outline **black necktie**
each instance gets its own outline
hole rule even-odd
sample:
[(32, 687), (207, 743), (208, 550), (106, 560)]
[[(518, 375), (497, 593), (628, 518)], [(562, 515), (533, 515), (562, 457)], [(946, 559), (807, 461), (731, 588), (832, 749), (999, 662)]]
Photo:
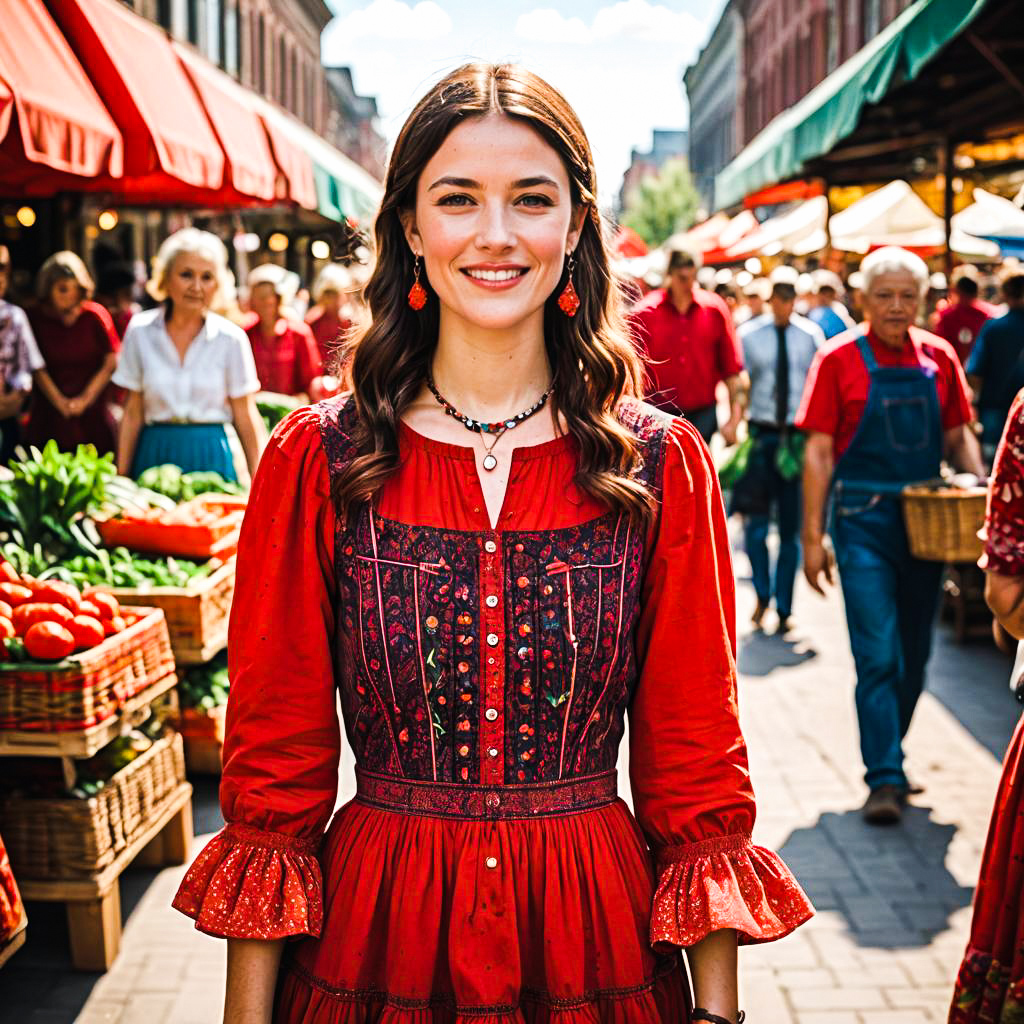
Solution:
[(778, 340), (776, 374), (776, 424), (780, 430), (786, 429), (788, 418), (789, 394), (789, 368), (786, 338), (786, 327), (776, 325), (776, 331)]

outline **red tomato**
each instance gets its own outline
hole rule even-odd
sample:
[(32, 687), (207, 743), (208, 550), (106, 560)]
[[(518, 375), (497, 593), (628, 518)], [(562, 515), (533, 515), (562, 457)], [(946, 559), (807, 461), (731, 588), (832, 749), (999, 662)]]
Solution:
[(12, 563), (3, 560), (0, 564), (0, 581), (12, 583), (20, 583), (20, 576)]
[(6, 617), (0, 617), (0, 639), (4, 640), (16, 636), (16, 631), (14, 626), (10, 619)]
[(94, 603), (90, 598), (84, 598), (79, 608), (79, 614), (92, 617), (98, 619), (102, 619), (102, 614), (98, 605)]
[(57, 581), (52, 580), (34, 584), (34, 600), (54, 603), (62, 605), (69, 609), (73, 614), (77, 613), (81, 603), (81, 596), (76, 587)]
[(69, 624), (73, 618), (72, 612), (60, 604), (37, 602), (31, 602), (18, 606), (13, 613), (12, 621), (19, 635), (25, 635), (26, 631), (35, 623), (48, 622), (64, 625)]
[(123, 618), (118, 615), (104, 620), (102, 624), (106, 635), (109, 636), (124, 631), (126, 624)]
[(32, 590), (25, 586), (18, 583), (4, 581), (0, 583), (0, 598), (8, 604), (14, 607), (27, 602), (31, 600), (33, 596)]
[(84, 615), (80, 615), (75, 617), (67, 627), (74, 637), (76, 649), (81, 650), (97, 646), (105, 639), (105, 632), (103, 623), (96, 618)]
[(0, 601), (0, 618), (12, 619), (13, 612), (11, 605), (4, 601)]
[(87, 592), (87, 599), (98, 607), (102, 618), (107, 619), (115, 617), (120, 615), (120, 605), (116, 598), (112, 595), (104, 591), (98, 590), (91, 590)]
[(31, 657), (40, 660), (60, 660), (69, 656), (75, 650), (75, 641), (71, 632), (63, 626), (53, 622), (40, 622), (31, 626), (25, 636), (25, 648)]

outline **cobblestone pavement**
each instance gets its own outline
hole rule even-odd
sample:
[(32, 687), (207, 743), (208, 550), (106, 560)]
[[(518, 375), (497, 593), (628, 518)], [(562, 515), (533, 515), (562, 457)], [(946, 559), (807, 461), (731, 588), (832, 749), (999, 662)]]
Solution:
[[(746, 624), (753, 602), (748, 582), (740, 579), (741, 707), (759, 800), (758, 841), (777, 848), (807, 888), (820, 913), (789, 939), (741, 951), (743, 1001), (753, 1024), (923, 1024), (944, 1021), (952, 983), (969, 927), (970, 902), (1002, 754), (1016, 720), (1017, 708), (1006, 686), (1008, 663), (985, 643), (956, 648), (942, 628), (932, 666), (930, 692), (923, 698), (908, 740), (910, 774), (926, 788), (898, 828), (881, 829), (864, 826), (857, 812), (865, 794), (860, 775), (852, 697), (853, 669), (837, 594), (825, 602), (804, 588), (797, 591), (797, 629), (786, 639), (752, 632)], [(127, 921), (123, 950), (112, 971), (96, 980), (79, 1024), (216, 1024), (221, 1018), (225, 944), (195, 932), (190, 922), (168, 908), (183, 869), (170, 869), (154, 877)], [(63, 1024), (76, 1018), (52, 1002), (64, 982), (38, 993), (37, 1010), (6, 1016), (5, 972), (0, 973), (0, 1021)], [(11, 981), (31, 979), (31, 971), (11, 963)], [(742, 575), (746, 561), (738, 555), (737, 567)]]

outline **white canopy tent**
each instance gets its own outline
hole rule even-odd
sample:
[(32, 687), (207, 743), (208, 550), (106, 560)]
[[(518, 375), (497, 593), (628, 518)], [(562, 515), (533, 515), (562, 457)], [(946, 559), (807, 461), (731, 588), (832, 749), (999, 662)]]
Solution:
[[(945, 232), (943, 221), (913, 190), (907, 182), (898, 179), (864, 197), (830, 219), (829, 224), (832, 247), (849, 252), (866, 253), (873, 247), (891, 245), (915, 248), (944, 248)], [(952, 250), (962, 255), (991, 259), (999, 258), (999, 248), (995, 244), (967, 234), (954, 222), (950, 241)]]
[(826, 246), (827, 240), (825, 229), (828, 212), (828, 199), (824, 196), (817, 196), (806, 200), (787, 212), (763, 222), (756, 231), (728, 249), (727, 254), (731, 259), (740, 259), (753, 255), (773, 256), (781, 252), (803, 255), (818, 251)]

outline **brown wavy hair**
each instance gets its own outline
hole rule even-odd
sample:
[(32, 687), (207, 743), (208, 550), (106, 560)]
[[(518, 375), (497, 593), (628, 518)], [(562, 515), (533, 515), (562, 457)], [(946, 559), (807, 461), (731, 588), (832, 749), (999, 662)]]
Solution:
[(641, 461), (636, 438), (617, 419), (615, 411), (623, 396), (641, 396), (643, 372), (623, 319), (618, 286), (610, 270), (596, 198), (597, 188), (590, 146), (580, 122), (565, 98), (544, 80), (518, 65), (471, 63), (448, 74), (421, 99), (400, 131), (390, 160), (384, 195), (375, 225), (377, 260), (364, 293), (372, 314), (368, 326), (349, 343), (348, 375), (359, 420), (355, 440), (360, 453), (340, 472), (333, 490), (341, 515), (371, 499), (398, 465), (398, 424), (403, 411), (414, 401), (426, 378), (439, 335), (439, 303), (428, 282), (421, 278), (431, 301), (418, 313), (406, 303), (415, 261), (403, 229), (401, 214), (414, 208), (418, 178), (453, 129), (466, 119), (497, 113), (525, 122), (555, 149), (567, 170), (574, 207), (587, 209), (575, 254), (574, 285), (582, 303), (574, 319), (563, 315), (556, 302), (567, 278), (566, 272), (545, 305), (544, 328), (546, 351), (554, 376), (553, 413), (561, 413), (581, 452), (575, 481), (581, 489), (636, 521), (647, 522), (655, 506), (650, 492), (633, 476)]

